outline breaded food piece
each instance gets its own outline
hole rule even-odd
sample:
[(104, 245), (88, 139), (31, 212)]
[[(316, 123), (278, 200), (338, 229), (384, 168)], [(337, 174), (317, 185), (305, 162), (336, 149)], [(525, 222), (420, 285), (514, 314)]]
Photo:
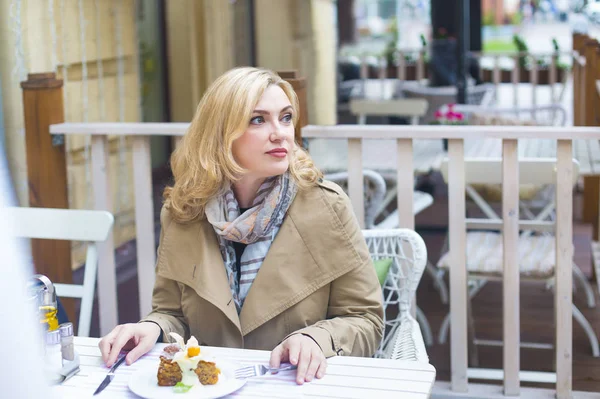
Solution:
[[(178, 382), (182, 381), (182, 371), (178, 364), (163, 356), (160, 356), (160, 364), (158, 370), (157, 377), (159, 386), (175, 386)], [(203, 361), (201, 360), (198, 364), (195, 372), (198, 377), (199, 381), (202, 385), (213, 385), (218, 382), (220, 370), (217, 368), (215, 363)]]
[(202, 385), (215, 385), (218, 381), (220, 370), (217, 368), (215, 363), (203, 361), (201, 360), (198, 364), (197, 368), (196, 368), (195, 372), (198, 376), (199, 380)]
[(160, 356), (160, 364), (158, 370), (157, 377), (159, 386), (175, 386), (178, 381), (179, 383), (182, 379), (182, 372), (178, 364), (171, 361), (163, 356)]

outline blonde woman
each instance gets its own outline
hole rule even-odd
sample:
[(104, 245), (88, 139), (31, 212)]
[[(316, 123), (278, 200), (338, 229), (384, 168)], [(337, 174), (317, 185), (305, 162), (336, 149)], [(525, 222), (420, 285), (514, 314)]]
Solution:
[(126, 360), (129, 365), (151, 349), (158, 340), (167, 340), (171, 331), (186, 337), (194, 335), (202, 345), (272, 350), (270, 365), (276, 368), (282, 361), (297, 365), (297, 382), (301, 384), (324, 375), (327, 357), (338, 355), (372, 356), (379, 345), (383, 328), (381, 290), (362, 235), (348, 198), (338, 186), (324, 180), (307, 153), (294, 143), (294, 126), (298, 117), (298, 100), (291, 86), (271, 71), (253, 68), (240, 68), (229, 71), (215, 81), (202, 98), (189, 129), (171, 159), (174, 185), (165, 190), (165, 203), (161, 212), (161, 232), (157, 263), (152, 312), (139, 323), (118, 326), (100, 341), (100, 347), (106, 366), (112, 366), (121, 349), (130, 349)]

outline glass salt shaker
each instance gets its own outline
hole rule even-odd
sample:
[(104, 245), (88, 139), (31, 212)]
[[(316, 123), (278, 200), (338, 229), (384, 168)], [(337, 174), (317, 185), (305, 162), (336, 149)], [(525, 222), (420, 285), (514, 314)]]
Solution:
[(60, 324), (59, 328), (61, 343), (62, 359), (69, 361), (74, 361), (74, 342), (73, 344), (74, 333), (73, 324), (70, 322)]
[(63, 366), (62, 361), (61, 337), (59, 331), (59, 330), (47, 331), (46, 333), (45, 358), (47, 367), (49, 368), (51, 372), (60, 372)]

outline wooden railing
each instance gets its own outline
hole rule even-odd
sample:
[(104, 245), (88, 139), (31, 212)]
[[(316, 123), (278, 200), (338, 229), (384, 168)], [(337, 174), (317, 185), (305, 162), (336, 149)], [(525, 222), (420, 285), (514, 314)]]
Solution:
[[(517, 138), (538, 138), (558, 140), (557, 154), (556, 219), (556, 391), (558, 398), (570, 398), (572, 390), (572, 175), (572, 139), (600, 139), (600, 129), (583, 127), (567, 128), (510, 126), (410, 126), (338, 125), (334, 126), (308, 126), (301, 130), (304, 138), (323, 138), (347, 140), (349, 148), (349, 193), (356, 215), (363, 219), (362, 146), (364, 139), (393, 139), (397, 141), (398, 161), (397, 174), (398, 188), (413, 191), (413, 139), (449, 139), (449, 226), (450, 252), (453, 257), (450, 270), (451, 314), (451, 383), (447, 393), (467, 392), (476, 394), (478, 386), (468, 383), (469, 371), (467, 361), (467, 277), (465, 253), (466, 236), (464, 139), (492, 137), (503, 139), (504, 157), (503, 231), (512, 233), (504, 235), (504, 248), (515, 248), (518, 230), (518, 183)], [(150, 311), (155, 262), (154, 212), (152, 202), (149, 138), (154, 135), (183, 136), (188, 124), (183, 123), (64, 123), (50, 126), (50, 133), (67, 135), (92, 134), (93, 191), (96, 209), (111, 210), (111, 189), (108, 184), (107, 141), (110, 134), (132, 136), (134, 157), (135, 210), (140, 309), (142, 315)], [(505, 326), (504, 351), (504, 395), (517, 395), (519, 391), (519, 301), (519, 270), (509, 254), (505, 257), (503, 321)], [(114, 246), (110, 238), (99, 250), (100, 263), (98, 281), (98, 290), (101, 320), (101, 333), (107, 333), (117, 323)], [(399, 218), (402, 227), (414, 228), (412, 196), (403, 196), (398, 202)]]
[[(537, 88), (542, 85), (547, 85), (550, 90), (550, 103), (561, 103), (564, 97), (566, 85), (569, 76), (571, 59), (574, 54), (570, 51), (558, 51), (544, 53), (518, 52), (493, 52), (470, 52), (471, 57), (479, 64), (479, 80), (495, 84), (497, 94), (500, 83), (507, 83), (512, 85), (512, 105), (517, 108), (523, 95), (519, 93), (520, 83), (528, 83), (532, 84), (531, 97), (531, 105), (536, 106), (539, 94)], [(395, 63), (391, 64), (389, 59), (382, 55), (364, 55), (357, 57), (360, 61), (360, 79), (377, 79), (396, 78), (400, 80), (415, 80), (419, 81), (428, 77), (428, 67), (425, 49), (398, 49), (394, 54)], [(521, 66), (524, 62), (528, 64), (528, 68)], [(561, 64), (560, 59), (569, 61)], [(538, 64), (543, 61), (544, 67)], [(507, 63), (511, 65), (501, 65)]]
[[(364, 139), (394, 139), (397, 143), (397, 187), (412, 191), (413, 187), (412, 149), (413, 139), (449, 139), (449, 185), (449, 252), (452, 257), (450, 270), (451, 358), (451, 382), (446, 392), (443, 386), (436, 391), (441, 396), (458, 392), (470, 393), (468, 397), (485, 397), (490, 394), (490, 389), (468, 383), (468, 377), (474, 375), (468, 367), (467, 314), (467, 275), (465, 253), (466, 235), (464, 139), (499, 138), (503, 140), (503, 225), (504, 249), (517, 248), (519, 210), (518, 205), (518, 138), (557, 139), (556, 222), (556, 372), (555, 376), (544, 376), (549, 380), (556, 380), (556, 394), (558, 398), (570, 398), (572, 393), (572, 213), (573, 206), (572, 191), (573, 168), (572, 159), (572, 139), (600, 139), (600, 128), (567, 128), (504, 126), (309, 126), (303, 129), (303, 138), (315, 138), (342, 139), (348, 141), (348, 151), (349, 193), (355, 212), (359, 218), (363, 218), (362, 148)], [(507, 250), (504, 254), (503, 292), (504, 358), (503, 376), (504, 382), (504, 396), (520, 395), (520, 379), (519, 274), (518, 263), (515, 258), (516, 251)], [(412, 196), (398, 196), (399, 223), (401, 227), (414, 228)]]

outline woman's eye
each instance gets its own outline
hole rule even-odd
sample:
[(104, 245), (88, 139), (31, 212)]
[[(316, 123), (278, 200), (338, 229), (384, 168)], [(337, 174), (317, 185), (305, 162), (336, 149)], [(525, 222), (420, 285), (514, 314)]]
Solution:
[(293, 118), (292, 119), (292, 114), (290, 113), (285, 114), (282, 118), (282, 122), (283, 121), (287, 123), (291, 122)]
[(265, 122), (264, 117), (260, 116), (259, 116), (252, 118), (250, 122), (252, 124), (256, 124), (254, 125), (260, 124)]

